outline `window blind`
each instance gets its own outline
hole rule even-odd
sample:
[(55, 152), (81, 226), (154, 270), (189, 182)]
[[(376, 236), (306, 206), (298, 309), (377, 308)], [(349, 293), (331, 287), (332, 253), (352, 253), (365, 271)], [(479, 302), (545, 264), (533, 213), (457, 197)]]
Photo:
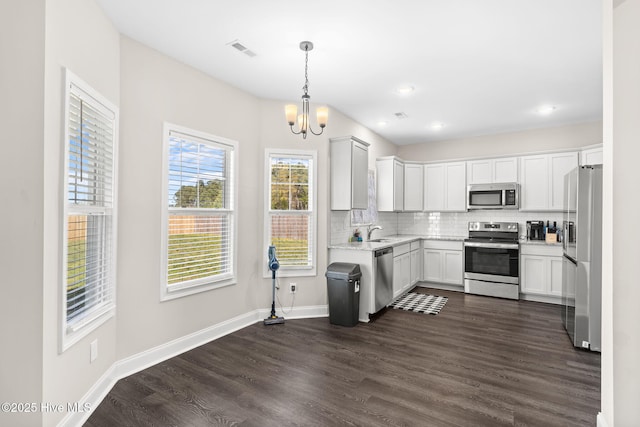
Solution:
[(114, 307), (115, 295), (114, 199), (115, 145), (116, 113), (78, 85), (71, 82), (66, 103), (67, 125), (66, 160), (66, 204), (64, 249), (66, 266), (64, 270), (65, 302), (65, 334), (76, 332)]
[(314, 197), (315, 193), (314, 182), (314, 160), (313, 155), (299, 154), (274, 154), (269, 155), (269, 208), (268, 213), (269, 243), (276, 246), (278, 259), (283, 269), (309, 269), (314, 266), (315, 226)]
[(168, 213), (166, 253), (167, 259), (166, 279), (167, 291), (173, 291), (210, 283), (228, 278), (233, 275), (233, 228), (234, 224), (232, 159), (234, 154), (234, 146), (171, 129), (168, 136), (167, 192), (166, 196)]

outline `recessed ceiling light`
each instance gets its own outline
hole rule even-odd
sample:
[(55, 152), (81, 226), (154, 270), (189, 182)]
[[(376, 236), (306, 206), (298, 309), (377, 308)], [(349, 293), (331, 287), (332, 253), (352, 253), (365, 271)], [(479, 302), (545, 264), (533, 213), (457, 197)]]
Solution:
[(556, 108), (556, 107), (552, 105), (547, 105), (540, 107), (537, 109), (537, 113), (541, 115), (548, 115), (554, 112)]
[(389, 123), (386, 121), (382, 120), (377, 122), (377, 125), (383, 127), (387, 125)]
[(402, 95), (406, 95), (411, 93), (416, 89), (412, 86), (408, 85), (403, 85), (405, 86), (401, 86), (396, 89), (396, 92)]
[(431, 127), (432, 130), (438, 131), (444, 128), (444, 124), (440, 122), (434, 122), (436, 123), (432, 123), (430, 127)]

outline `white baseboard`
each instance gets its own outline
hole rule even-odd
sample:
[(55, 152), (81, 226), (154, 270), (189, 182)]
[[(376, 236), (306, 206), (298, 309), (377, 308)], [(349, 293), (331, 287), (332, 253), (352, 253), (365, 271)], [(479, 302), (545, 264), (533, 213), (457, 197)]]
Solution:
[(538, 302), (547, 303), (551, 304), (562, 305), (562, 301), (561, 297), (555, 296), (550, 296), (531, 294), (526, 294), (520, 293), (520, 299), (523, 300)]
[(599, 412), (596, 419), (597, 423), (597, 427), (608, 427), (608, 424), (602, 412)]
[[(285, 319), (297, 319), (308, 318), (327, 317), (329, 316), (328, 305), (323, 305), (319, 306), (311, 306), (293, 307), (292, 309), (285, 311), (277, 308), (276, 313), (279, 316), (285, 317)], [(263, 319), (269, 316), (271, 311), (270, 309), (261, 309), (259, 312), (259, 318)]]
[(115, 374), (117, 362), (111, 366), (78, 402), (84, 405), (90, 405), (90, 410), (86, 412), (78, 411), (76, 412), (68, 411), (66, 416), (58, 423), (58, 427), (77, 426), (82, 426), (90, 416), (93, 410), (95, 410), (119, 379)]
[(464, 292), (464, 286), (462, 285), (455, 285), (439, 283), (431, 282), (418, 282), (416, 286), (421, 287), (437, 289), (453, 291), (460, 292)]
[[(243, 314), (209, 327), (115, 362), (100, 378), (91, 388), (79, 402), (89, 404), (92, 409), (97, 408), (107, 394), (119, 380), (161, 362), (258, 322), (269, 316), (271, 309), (260, 309)], [(324, 317), (328, 317), (328, 305), (312, 306), (294, 307), (285, 314), (281, 310), (277, 310), (277, 314), (288, 319), (294, 319)], [(58, 423), (58, 427), (69, 427), (82, 426), (91, 415), (91, 411), (69, 413)]]

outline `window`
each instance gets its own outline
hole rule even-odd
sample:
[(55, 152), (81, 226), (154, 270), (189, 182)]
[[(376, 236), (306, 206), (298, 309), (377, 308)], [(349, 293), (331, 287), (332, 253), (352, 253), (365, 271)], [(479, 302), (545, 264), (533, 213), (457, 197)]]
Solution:
[[(274, 245), (280, 265), (279, 275), (284, 276), (311, 276), (316, 274), (316, 237), (316, 176), (315, 168), (317, 155), (315, 151), (279, 150), (267, 150), (265, 171), (268, 175), (265, 180), (267, 184), (265, 202), (266, 209), (265, 222), (265, 246)], [(268, 277), (269, 271), (265, 268), (264, 274)], [(267, 250), (266, 246), (264, 252), (266, 258)]]
[(65, 116), (65, 165), (64, 182), (63, 269), (61, 352), (113, 315), (115, 306), (115, 247), (116, 225), (115, 208), (118, 109), (77, 77), (66, 70)]
[(161, 299), (166, 300), (235, 283), (235, 158), (237, 143), (226, 139), (165, 123), (164, 136), (164, 185), (163, 252), (163, 280)]

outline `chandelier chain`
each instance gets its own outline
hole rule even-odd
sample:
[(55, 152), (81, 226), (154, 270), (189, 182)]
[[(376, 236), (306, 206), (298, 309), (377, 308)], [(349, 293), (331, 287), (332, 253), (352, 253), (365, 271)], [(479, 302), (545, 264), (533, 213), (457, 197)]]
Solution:
[(308, 94), (308, 88), (309, 84), (308, 79), (308, 49), (305, 49), (305, 84), (303, 88), (305, 94)]

